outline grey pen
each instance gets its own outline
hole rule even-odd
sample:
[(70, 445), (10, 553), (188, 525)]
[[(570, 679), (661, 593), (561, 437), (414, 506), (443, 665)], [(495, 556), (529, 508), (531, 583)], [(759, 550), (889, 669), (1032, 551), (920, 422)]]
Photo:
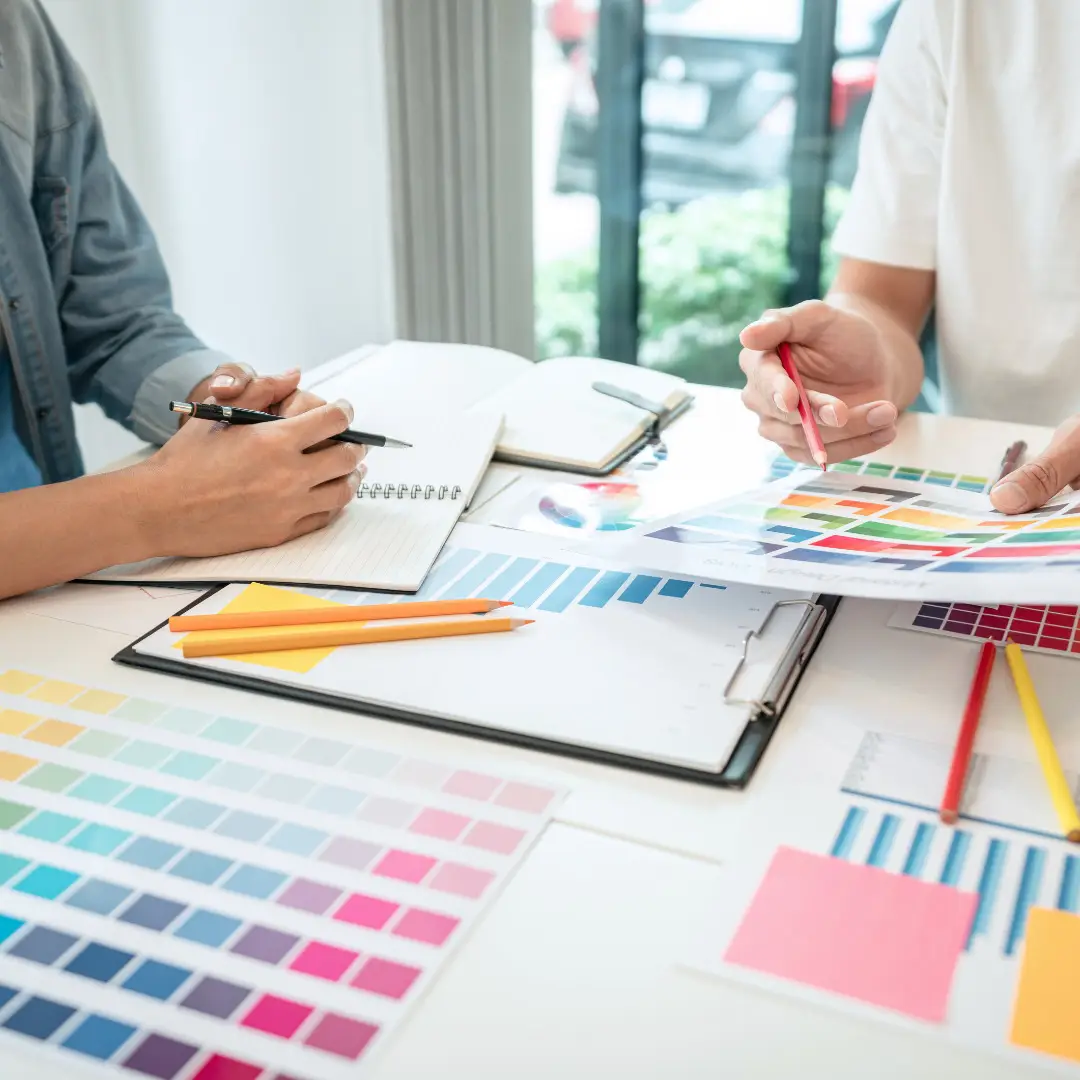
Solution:
[[(172, 401), (170, 405), (171, 411), (194, 418), (241, 425), (248, 425), (281, 420), (285, 418), (271, 413), (214, 404)], [(385, 436), (350, 429), (330, 437), (331, 441), (387, 448), (410, 448), (412, 444)]]
[(1003, 456), (995, 483), (998, 483), (1017, 468), (1027, 448), (1026, 441), (1018, 440), (1009, 447)]

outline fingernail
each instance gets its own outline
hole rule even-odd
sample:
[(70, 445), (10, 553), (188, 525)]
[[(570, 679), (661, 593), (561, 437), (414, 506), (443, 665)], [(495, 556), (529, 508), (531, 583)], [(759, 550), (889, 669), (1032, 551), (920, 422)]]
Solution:
[(362, 463), (358, 466), (357, 471), (361, 480), (365, 478), (368, 472), (368, 466)]
[(226, 388), (235, 385), (236, 381), (235, 377), (227, 374), (222, 374), (214, 377), (209, 384), (211, 388)]
[(300, 369), (297, 367), (291, 367), (285, 371), (284, 376), (292, 376), (300, 373)]
[(885, 427), (894, 423), (897, 416), (896, 408), (890, 404), (881, 404), (869, 410), (867, 414), (867, 421), (870, 426), (876, 428)]
[(354, 411), (351, 403), (343, 399), (338, 399), (335, 404), (345, 412), (347, 418), (347, 422), (351, 423), (354, 415)]
[(781, 413), (787, 413), (788, 409), (783, 395), (778, 392), (774, 395), (774, 405)]
[(753, 326), (763, 326), (770, 325), (778, 321), (778, 316), (772, 315), (764, 315), (748, 325)]
[(1025, 491), (1018, 483), (1006, 480), (996, 485), (992, 490), (995, 507), (1004, 513), (1018, 513), (1026, 508), (1028, 501)]
[(838, 426), (837, 416), (834, 407), (830, 405), (826, 405), (820, 410), (819, 415), (821, 422), (829, 426)]

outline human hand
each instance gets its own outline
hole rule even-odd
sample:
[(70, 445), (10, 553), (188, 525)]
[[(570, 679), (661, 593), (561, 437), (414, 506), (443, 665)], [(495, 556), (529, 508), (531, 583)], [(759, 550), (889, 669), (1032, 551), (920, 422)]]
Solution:
[(364, 473), (365, 446), (325, 441), (349, 427), (353, 413), (349, 403), (337, 401), (273, 423), (239, 426), (202, 422), (185, 425), (157, 454), (136, 468), (143, 471), (145, 499), (140, 497), (138, 511), (143, 514), (149, 548), (157, 555), (210, 556), (276, 545), (326, 526), (353, 500)]
[(1003, 478), (992, 488), (990, 495), (992, 505), (1000, 512), (1008, 514), (1023, 513), (1041, 506), (1067, 487), (1080, 488), (1080, 417), (1073, 417), (1058, 427), (1045, 451)]
[(748, 381), (741, 398), (746, 407), (759, 416), (759, 434), (777, 444), (791, 459), (814, 465), (798, 416), (798, 392), (781, 365), (777, 349), (782, 342), (788, 342), (831, 462), (851, 459), (883, 447), (895, 438), (898, 409), (891, 400), (883, 349), (878, 330), (869, 319), (813, 299), (787, 309), (771, 310), (742, 330), (740, 366)]
[(325, 404), (321, 397), (299, 389), (300, 370), (295, 368), (278, 375), (260, 376), (250, 366), (240, 363), (227, 363), (220, 366), (192, 390), (188, 400), (201, 403), (209, 398), (216, 403), (260, 411), (271, 411), (283, 416), (294, 416)]

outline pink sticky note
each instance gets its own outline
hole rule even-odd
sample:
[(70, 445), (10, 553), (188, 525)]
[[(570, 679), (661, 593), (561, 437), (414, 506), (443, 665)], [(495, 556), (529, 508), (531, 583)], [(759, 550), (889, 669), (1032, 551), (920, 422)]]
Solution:
[(725, 961), (931, 1021), (943, 1022), (956, 965), (965, 944), (978, 901), (976, 894), (832, 857), (781, 847), (777, 852), (725, 954)]

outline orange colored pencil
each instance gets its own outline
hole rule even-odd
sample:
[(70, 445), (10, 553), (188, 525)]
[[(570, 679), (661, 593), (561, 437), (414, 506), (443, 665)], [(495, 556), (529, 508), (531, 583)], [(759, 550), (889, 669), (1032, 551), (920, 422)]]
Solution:
[(373, 625), (358, 623), (324, 626), (300, 626), (291, 630), (275, 627), (254, 629), (249, 633), (226, 632), (212, 636), (208, 634), (195, 640), (187, 639), (181, 643), (184, 657), (193, 658), (362, 644), (482, 634), (512, 631), (535, 621), (506, 617), (408, 623), (392, 622)]
[(802, 427), (813, 459), (822, 470), (826, 471), (828, 456), (809, 402), (808, 396), (798, 371), (791, 356), (790, 346), (786, 341), (779, 345), (778, 351), (783, 369), (794, 384), (799, 395), (798, 410)]
[(945, 790), (939, 812), (940, 819), (947, 824), (955, 824), (959, 816), (959, 808), (979, 722), (997, 652), (994, 642), (986, 639), (981, 649), (959, 731)]
[(485, 614), (499, 607), (511, 606), (511, 602), (477, 599), (462, 599), (335, 607), (171, 616), (168, 627), (173, 633), (278, 626), (295, 626), (347, 622), (370, 621), (472, 614)]

